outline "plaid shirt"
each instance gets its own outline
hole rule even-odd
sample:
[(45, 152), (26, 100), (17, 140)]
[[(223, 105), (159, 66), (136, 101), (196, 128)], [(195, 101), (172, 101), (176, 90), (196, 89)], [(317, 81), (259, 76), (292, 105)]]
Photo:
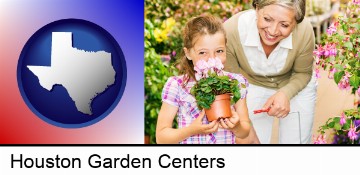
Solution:
[[(197, 107), (196, 99), (190, 94), (190, 89), (197, 83), (193, 80), (189, 81), (184, 89), (182, 86), (184, 75), (179, 76), (174, 76), (169, 78), (166, 83), (163, 89), (162, 94), (162, 101), (174, 106), (178, 107), (177, 118), (178, 124), (178, 128), (188, 127), (199, 115), (201, 111)], [(200, 134), (194, 135), (180, 142), (180, 144), (235, 144), (235, 138), (234, 134), (230, 131), (225, 129), (219, 128), (217, 132), (209, 134)], [(223, 73), (233, 79), (237, 79), (239, 81), (239, 85), (241, 94), (241, 99), (245, 98), (247, 93), (248, 82), (242, 75), (228, 72)], [(207, 125), (209, 122), (205, 116), (202, 123)], [(246, 88), (240, 86), (243, 84)]]

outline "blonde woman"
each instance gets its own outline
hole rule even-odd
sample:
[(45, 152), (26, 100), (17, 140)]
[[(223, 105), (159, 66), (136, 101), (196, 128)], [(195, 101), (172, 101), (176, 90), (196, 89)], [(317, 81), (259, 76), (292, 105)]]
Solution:
[[(305, 0), (253, 0), (253, 9), (241, 12), (235, 15), (225, 22), (224, 26), (227, 34), (227, 61), (225, 67), (228, 71), (232, 72), (241, 73), (249, 81), (249, 85), (247, 99), (247, 103), (251, 119), (257, 135), (261, 143), (270, 143), (274, 116), (280, 118), (279, 129), (279, 143), (293, 144), (308, 143), (311, 141), (311, 135), (316, 97), (316, 79), (312, 76), (313, 70), (313, 64), (314, 36), (313, 29), (309, 21), (304, 18), (305, 14)], [(266, 113), (254, 114), (251, 112), (258, 109), (270, 110)], [(300, 113), (300, 120), (299, 118), (296, 112)]]

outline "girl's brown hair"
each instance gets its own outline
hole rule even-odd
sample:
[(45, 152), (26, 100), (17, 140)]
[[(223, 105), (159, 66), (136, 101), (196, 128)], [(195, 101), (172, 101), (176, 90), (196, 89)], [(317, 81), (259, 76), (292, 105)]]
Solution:
[[(223, 29), (222, 21), (218, 18), (215, 17), (211, 15), (201, 15), (203, 16), (196, 17), (187, 22), (184, 29), (183, 30), (183, 47), (187, 48), (189, 50), (194, 47), (194, 45), (198, 37), (206, 35), (213, 35), (217, 33), (217, 32), (221, 32), (224, 36), (226, 43), (226, 35), (224, 27)], [(182, 48), (181, 50), (179, 62), (180, 64), (180, 74), (184, 74), (185, 76), (184, 77), (183, 86), (185, 86), (189, 80), (191, 78), (195, 80), (195, 74), (193, 62), (186, 57), (185, 53)]]

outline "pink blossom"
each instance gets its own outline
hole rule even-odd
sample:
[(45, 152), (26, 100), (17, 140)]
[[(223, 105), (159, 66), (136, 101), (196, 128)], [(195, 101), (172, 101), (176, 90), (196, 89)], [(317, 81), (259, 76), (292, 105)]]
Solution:
[(318, 48), (313, 51), (313, 54), (317, 56), (317, 57), (321, 57), (324, 53), (324, 48), (320, 45), (318, 45)]
[(325, 137), (326, 139), (326, 135), (320, 135), (315, 139), (314, 144), (326, 144), (327, 143)]
[(358, 96), (360, 97), (360, 86), (357, 91)]
[(340, 118), (340, 125), (343, 126), (346, 122), (345, 114), (343, 112)]
[[(318, 65), (320, 61), (320, 58), (317, 56), (315, 56), (315, 61), (316, 65)], [(315, 51), (314, 50), (314, 52), (315, 52)]]
[(352, 124), (350, 128), (348, 134), (348, 138), (349, 136), (350, 140), (354, 141), (355, 140), (358, 138), (356, 131), (356, 128), (358, 127), (356, 127)]
[(352, 27), (350, 30), (349, 28), (349, 33), (351, 34), (355, 33), (355, 31)]
[(359, 5), (360, 5), (360, 0), (352, 0), (353, 3)]
[(327, 44), (324, 46), (324, 50), (323, 55), (326, 57), (332, 56), (336, 56), (337, 52), (335, 43), (330, 43), (332, 44)]
[(170, 61), (171, 59), (170, 55), (161, 55), (161, 59), (164, 61)]
[(337, 72), (336, 68), (331, 68), (329, 72), (328, 77), (329, 79), (333, 79), (334, 77), (335, 72)]
[(206, 78), (210, 75), (208, 75), (209, 72), (214, 73), (215, 73), (220, 76), (224, 75), (223, 74), (223, 69), (224, 67), (220, 59), (216, 57), (217, 58), (209, 58), (208, 61), (203, 60), (199, 60), (196, 64), (194, 68), (195, 72), (195, 76), (196, 80), (200, 80), (202, 78)]
[(203, 9), (206, 10), (210, 9), (210, 6), (209, 5), (205, 5), (204, 4)]
[(219, 58), (216, 57), (215, 60), (216, 61), (215, 68), (219, 70), (221, 70), (225, 67), (224, 66)]
[(332, 24), (326, 31), (328, 35), (332, 35), (333, 34), (336, 32), (336, 29)]
[(202, 77), (203, 79), (202, 74), (196, 72), (195, 74), (195, 78), (198, 82)]
[(331, 24), (329, 28), (327, 30), (327, 34), (330, 35), (334, 34), (337, 30), (337, 28), (339, 24), (339, 23), (337, 20), (336, 22)]
[(195, 72), (196, 70), (195, 76), (196, 80), (201, 80), (199, 79), (208, 77), (208, 63), (204, 60), (201, 60), (197, 61), (197, 62), (194, 68)]
[(208, 66), (208, 68), (211, 68), (209, 69), (214, 68), (215, 68), (216, 64), (216, 59), (214, 58), (209, 58), (207, 62)]
[(315, 70), (315, 76), (317, 79), (321, 78), (320, 73), (320, 71), (317, 67)]
[(344, 76), (342, 78), (338, 84), (338, 87), (342, 90), (348, 90), (352, 87), (350, 87), (349, 79), (350, 75), (347, 71)]

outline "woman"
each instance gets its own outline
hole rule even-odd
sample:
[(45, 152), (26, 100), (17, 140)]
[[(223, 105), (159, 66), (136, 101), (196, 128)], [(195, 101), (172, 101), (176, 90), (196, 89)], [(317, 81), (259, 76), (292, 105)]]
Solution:
[[(246, 77), (250, 83), (248, 90), (247, 102), (250, 113), (250, 119), (252, 120), (256, 133), (251, 133), (251, 138), (256, 138), (257, 135), (261, 143), (270, 143), (273, 121), (273, 117), (280, 118), (279, 129), (279, 143), (309, 143), (311, 140), (311, 135), (316, 97), (316, 79), (312, 76), (313, 68), (314, 33), (310, 22), (304, 18), (305, 14), (305, 0), (254, 0), (253, 5), (254, 9), (241, 12), (235, 15), (225, 22), (224, 26), (227, 33), (227, 61), (225, 66), (228, 71), (240, 73)], [(251, 112), (258, 109), (270, 110), (266, 113), (254, 114)]]

